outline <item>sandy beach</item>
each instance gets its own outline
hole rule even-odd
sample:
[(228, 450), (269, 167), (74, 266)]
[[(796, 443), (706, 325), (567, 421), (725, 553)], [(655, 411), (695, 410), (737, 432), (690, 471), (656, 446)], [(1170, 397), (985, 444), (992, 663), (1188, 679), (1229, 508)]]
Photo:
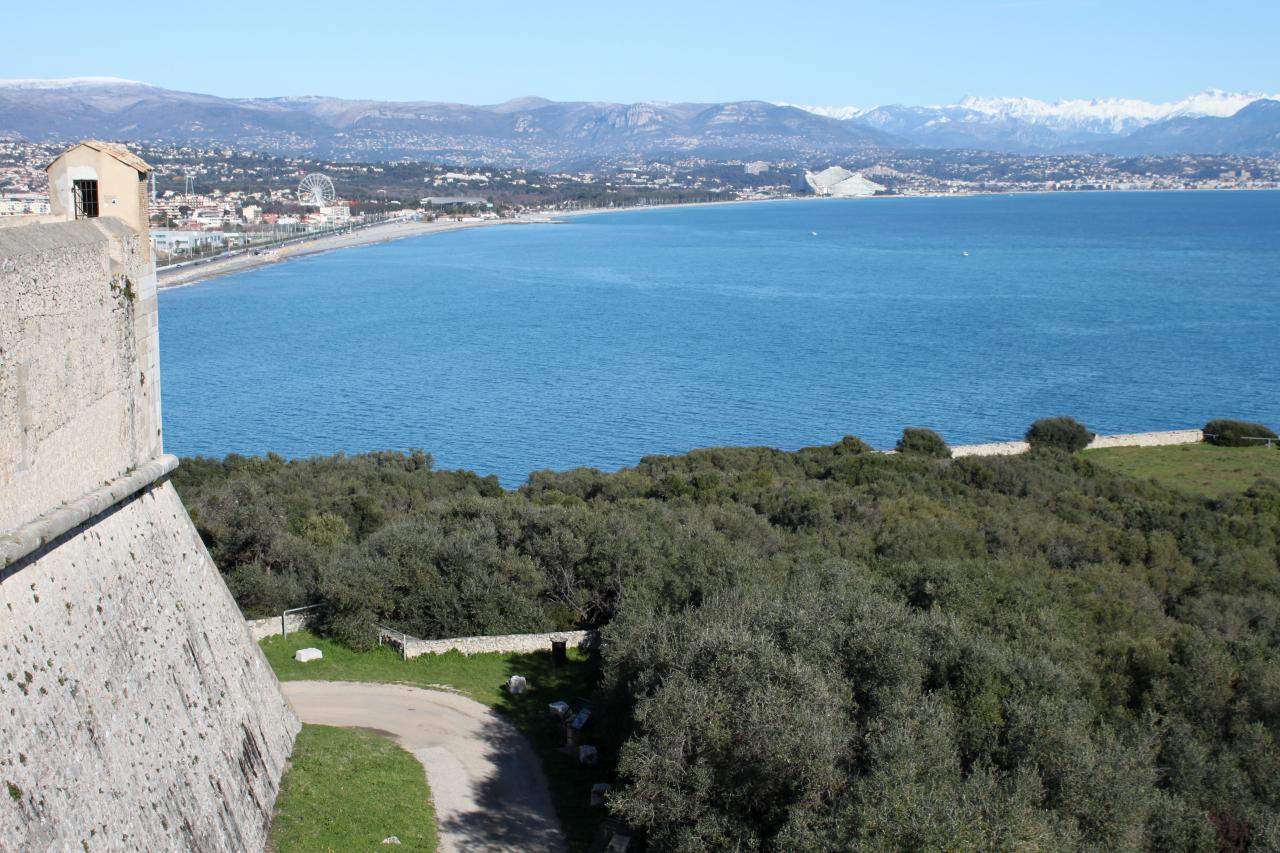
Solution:
[[(161, 268), (158, 272), (158, 287), (162, 289), (189, 285), (308, 255), (423, 235), (463, 229), (501, 225), (546, 224), (545, 221), (518, 219), (499, 219), (476, 222), (436, 221), (400, 221), (375, 225), (348, 233), (302, 240), (255, 255), (246, 250), (231, 255), (174, 268)], [(628, 211), (744, 204), (801, 200), (807, 197), (776, 199), (738, 199), (710, 202), (685, 202), (661, 205), (640, 205), (606, 208), (585, 208), (576, 210), (549, 212), (554, 221), (562, 221), (571, 217)]]
[(161, 268), (158, 272), (158, 287), (162, 289), (193, 284), (229, 274), (237, 273), (303, 256), (351, 247), (375, 244), (403, 238), (463, 229), (499, 225), (523, 224), (521, 220), (501, 219), (476, 222), (444, 221), (440, 222), (400, 221), (375, 225), (347, 233), (302, 240), (255, 255), (247, 250), (228, 256), (173, 268)]

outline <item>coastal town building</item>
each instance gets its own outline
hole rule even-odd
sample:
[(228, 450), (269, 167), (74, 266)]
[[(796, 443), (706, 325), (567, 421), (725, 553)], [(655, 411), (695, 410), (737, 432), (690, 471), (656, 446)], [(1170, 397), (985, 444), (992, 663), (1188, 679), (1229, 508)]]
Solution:
[(463, 207), (492, 207), (493, 205), (483, 197), (473, 196), (429, 196), (419, 200), (423, 206), (442, 208)]
[(317, 222), (327, 225), (338, 225), (350, 222), (352, 217), (349, 205), (344, 203), (337, 203), (321, 207), (313, 218)]
[(872, 196), (885, 190), (885, 186), (870, 180), (861, 174), (852, 172), (840, 167), (834, 166), (816, 173), (806, 171), (805, 178), (806, 182), (816, 195), (827, 197), (855, 197)]

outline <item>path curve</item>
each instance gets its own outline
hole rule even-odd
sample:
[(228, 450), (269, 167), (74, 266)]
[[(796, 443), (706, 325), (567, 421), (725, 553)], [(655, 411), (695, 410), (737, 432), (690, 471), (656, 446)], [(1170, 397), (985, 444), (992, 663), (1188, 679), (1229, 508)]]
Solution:
[(468, 851), (564, 851), (565, 845), (537, 756), (520, 732), (492, 710), (462, 695), (401, 685), (323, 681), (282, 681), (284, 694), (301, 720), (307, 723), (374, 728), (391, 734), (424, 765), (440, 827), (440, 852), (445, 853)]

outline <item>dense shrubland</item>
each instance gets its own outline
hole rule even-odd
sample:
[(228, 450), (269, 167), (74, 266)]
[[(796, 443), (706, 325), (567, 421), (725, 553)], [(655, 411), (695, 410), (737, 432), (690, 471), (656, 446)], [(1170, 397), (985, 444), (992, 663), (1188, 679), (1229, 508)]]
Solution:
[(324, 630), (354, 645), (368, 642), (370, 621), (389, 621), (423, 637), (603, 625), (606, 639), (599, 736), (621, 752), (622, 787), (611, 806), (664, 850), (984, 849), (1257, 850), (1280, 848), (1280, 483), (1261, 483), (1245, 493), (1211, 502), (1103, 470), (1053, 448), (1015, 457), (944, 459), (916, 453), (876, 454), (852, 437), (832, 446), (787, 453), (757, 448), (698, 451), (681, 457), (654, 457), (613, 475), (590, 470), (536, 474), (516, 493), (470, 474), (431, 471), (430, 456), (388, 453), (287, 462), (281, 459), (184, 460), (175, 482), (241, 605), (251, 616), (324, 600)]

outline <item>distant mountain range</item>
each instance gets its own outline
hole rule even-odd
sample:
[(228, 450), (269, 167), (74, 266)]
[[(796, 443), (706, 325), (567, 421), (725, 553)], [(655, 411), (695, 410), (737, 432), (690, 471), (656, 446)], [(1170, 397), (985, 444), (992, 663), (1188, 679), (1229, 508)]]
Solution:
[(359, 101), (320, 97), (233, 99), (173, 91), (131, 81), (81, 77), (68, 81), (0, 81), (0, 131), (35, 141), (63, 141), (84, 136), (200, 144), (230, 144), (259, 151), (359, 160), (412, 158), (543, 167), (665, 154), (728, 158), (806, 159), (909, 144), (875, 128), (822, 116), (798, 108), (757, 101), (705, 104), (551, 102), (541, 98), (523, 98), (488, 107), (445, 103)]
[(353, 160), (427, 159), (466, 163), (554, 167), (660, 156), (817, 161), (875, 149), (966, 148), (1011, 152), (1192, 153), (1280, 155), (1280, 96), (1208, 92), (1169, 105), (1118, 99), (1048, 103), (1026, 98), (967, 98), (957, 104), (940, 106), (818, 107), (751, 101), (706, 104), (561, 102), (529, 97), (487, 106), (429, 102), (387, 102), (314, 97), (235, 99), (175, 91), (116, 78), (76, 78), (64, 80), (0, 81), (0, 134), (36, 141), (60, 142), (86, 137), (202, 145), (222, 144), (267, 152)]

